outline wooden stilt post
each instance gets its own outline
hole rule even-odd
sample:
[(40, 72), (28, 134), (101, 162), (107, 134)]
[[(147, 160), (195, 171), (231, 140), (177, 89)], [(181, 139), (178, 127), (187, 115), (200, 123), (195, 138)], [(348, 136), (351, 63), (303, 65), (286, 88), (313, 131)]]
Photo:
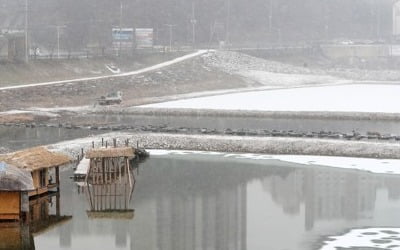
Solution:
[(60, 210), (60, 206), (61, 208), (60, 203), (60, 195), (59, 191), (56, 195), (56, 216), (60, 216), (61, 215)]
[(61, 191), (60, 190), (60, 178), (59, 171), (59, 167), (58, 165), (55, 169), (56, 181), (57, 188), (57, 192)]

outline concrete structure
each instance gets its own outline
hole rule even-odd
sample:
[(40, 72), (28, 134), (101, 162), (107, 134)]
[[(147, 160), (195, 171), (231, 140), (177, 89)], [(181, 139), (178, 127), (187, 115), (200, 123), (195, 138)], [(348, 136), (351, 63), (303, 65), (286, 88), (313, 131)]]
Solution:
[(328, 57), (333, 59), (348, 58), (361, 58), (382, 57), (386, 57), (391, 55), (391, 45), (325, 45), (320, 47), (324, 55)]
[(25, 31), (15, 30), (5, 30), (7, 31), (2, 31), (3, 36), (7, 42), (7, 59), (10, 61), (25, 61), (27, 56), (26, 55), (27, 52), (26, 45)]
[(400, 1), (398, 1), (393, 4), (393, 14), (392, 35), (395, 37), (399, 37), (400, 35)]

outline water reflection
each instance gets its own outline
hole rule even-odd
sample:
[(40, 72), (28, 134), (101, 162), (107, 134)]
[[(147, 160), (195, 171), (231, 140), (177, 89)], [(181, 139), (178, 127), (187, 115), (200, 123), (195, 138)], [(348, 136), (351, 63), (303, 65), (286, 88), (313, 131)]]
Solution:
[[(322, 235), (334, 235), (354, 227), (388, 227), (399, 226), (400, 216), (398, 212), (400, 208), (399, 191), (400, 177), (394, 176), (370, 174), (365, 172), (316, 167), (304, 168), (297, 165), (289, 166), (266, 160), (255, 162), (247, 160), (229, 159), (219, 156), (189, 156), (168, 156), (152, 157), (142, 165), (135, 189), (134, 198), (128, 205), (128, 209), (135, 209), (135, 219), (123, 220), (115, 218), (101, 219), (88, 217), (86, 211), (92, 209), (92, 204), (87, 199), (87, 192), (78, 192), (77, 188), (67, 177), (72, 173), (63, 171), (61, 195), (62, 204), (61, 213), (74, 215), (72, 220), (34, 238), (37, 249), (91, 249), (95, 248), (108, 249), (281, 249), (314, 249)], [(107, 192), (112, 193), (113, 189), (109, 187)]]
[(71, 219), (71, 216), (62, 216), (60, 213), (60, 195), (58, 193), (52, 195), (34, 198), (29, 201), (29, 205), (30, 209), (29, 218), (26, 218), (26, 221), (20, 223), (14, 222), (4, 222), (0, 223), (0, 249), (9, 250), (17, 250), (21, 249), (26, 250), (31, 250), (35, 249), (35, 244), (33, 235), (37, 236), (45, 232), (52, 227), (55, 227)]
[(21, 226), (13, 224), (6, 225), (2, 224), (0, 228), (0, 249), (5, 250), (34, 250), (35, 247), (32, 235), (30, 232), (29, 225), (21, 225)]
[(85, 191), (87, 199), (90, 205), (90, 210), (87, 211), (88, 217), (93, 219), (100, 218), (115, 218), (132, 219), (133, 217), (134, 210), (130, 208), (130, 204), (135, 186), (136, 182), (135, 176), (129, 166), (125, 164), (127, 161), (118, 159), (115, 165), (104, 165), (100, 164), (98, 168), (94, 163), (90, 170)]
[(354, 220), (371, 217), (371, 212), (375, 209), (376, 192), (379, 187), (384, 186), (389, 189), (389, 194), (394, 198), (399, 198), (399, 190), (390, 185), (394, 181), (398, 182), (398, 177), (388, 177), (384, 178), (380, 176), (369, 174), (359, 171), (347, 171), (324, 168), (313, 169), (296, 170), (291, 173), (285, 178), (274, 177), (263, 180), (263, 186), (266, 192), (270, 192), (274, 201), (281, 206), (286, 213), (291, 214), (299, 214), (301, 205), (305, 204), (305, 229), (309, 230), (313, 228), (315, 221), (326, 219), (339, 219)]
[(8, 148), (11, 150), (19, 150), (25, 148), (34, 147), (36, 146), (50, 144), (66, 140), (70, 140), (78, 138), (86, 137), (93, 134), (99, 134), (101, 131), (97, 131), (82, 129), (69, 129), (54, 127), (44, 127), (28, 128), (23, 126), (19, 127), (11, 126), (13, 127), (4, 126), (0, 125), (0, 136), (2, 144), (1, 146)]

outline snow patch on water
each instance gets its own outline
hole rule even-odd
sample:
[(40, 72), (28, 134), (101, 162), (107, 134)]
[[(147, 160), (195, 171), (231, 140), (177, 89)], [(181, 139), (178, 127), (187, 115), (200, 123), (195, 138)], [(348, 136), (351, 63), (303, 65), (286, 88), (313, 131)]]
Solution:
[(329, 237), (329, 240), (325, 241), (323, 247), (319, 250), (333, 250), (345, 248), (362, 248), (387, 249), (400, 250), (400, 228), (367, 228), (365, 229), (354, 229), (347, 233), (343, 235), (339, 236), (335, 236)]
[(187, 155), (191, 154), (212, 155), (222, 156), (226, 158), (257, 160), (276, 160), (310, 166), (323, 166), (347, 169), (355, 169), (380, 174), (400, 174), (400, 160), (386, 159), (375, 159), (363, 158), (341, 157), (319, 156), (293, 155), (272, 155), (250, 154), (238, 154), (214, 152), (188, 151), (176, 150), (149, 150), (151, 156), (174, 155)]
[(362, 84), (348, 85), (287, 89), (260, 91), (256, 91), (197, 98), (146, 105), (140, 107), (161, 108), (179, 108), (225, 110), (245, 110), (268, 111), (307, 111), (322, 112), (326, 111), (337, 112), (372, 112), (395, 113), (400, 113), (400, 103), (398, 97), (398, 93), (400, 93), (400, 86), (396, 85)]

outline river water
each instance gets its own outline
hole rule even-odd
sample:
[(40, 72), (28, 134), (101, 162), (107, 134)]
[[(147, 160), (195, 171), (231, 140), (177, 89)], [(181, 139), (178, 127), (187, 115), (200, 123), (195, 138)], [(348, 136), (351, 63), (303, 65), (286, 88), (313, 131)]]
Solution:
[[(180, 117), (160, 116), (117, 115), (91, 115), (87, 116), (80, 116), (73, 118), (83, 124), (105, 124), (110, 126), (115, 125), (127, 125), (139, 127), (144, 126), (166, 126), (176, 128), (184, 127), (187, 128), (205, 128), (213, 130), (223, 131), (229, 129), (239, 130), (245, 128), (253, 130), (276, 130), (304, 132), (312, 132), (327, 131), (346, 133), (351, 133), (354, 131), (364, 134), (368, 132), (378, 132), (384, 134), (391, 134), (400, 135), (400, 130), (399, 121), (380, 121), (340, 120), (308, 119), (264, 118), (228, 118), (206, 117), (194, 117), (184, 116)], [(102, 131), (103, 130), (77, 129), (71, 129), (55, 127), (36, 127), (32, 128), (23, 126), (4, 126), (0, 125), (0, 147), (5, 147), (14, 150), (46, 144), (50, 144), (65, 140), (69, 140), (103, 133), (110, 132), (110, 130)]]
[(313, 119), (291, 118), (247, 118), (239, 117), (185, 116), (163, 116), (159, 115), (155, 116), (149, 115), (118, 115), (112, 114), (102, 115), (87, 115), (74, 117), (75, 120), (79, 120), (81, 123), (94, 124), (108, 124), (113, 125), (117, 124), (141, 126), (146, 126), (150, 125), (155, 126), (165, 125), (171, 127), (204, 128), (220, 130), (228, 129), (277, 130), (305, 132), (312, 132), (327, 131), (347, 133), (354, 131), (364, 134), (368, 132), (375, 132), (396, 134), (400, 134), (399, 121), (383, 120), (379, 121), (375, 120), (370, 120), (344, 119), (340, 120), (334, 119)]
[[(341, 235), (353, 229), (382, 227), (389, 228), (400, 228), (400, 176), (392, 175), (374, 174), (362, 171), (323, 167), (307, 166), (270, 160), (243, 159), (226, 157), (222, 154), (208, 154), (190, 153), (185, 155), (175, 154), (154, 155), (139, 165), (139, 169), (135, 173), (137, 181), (130, 200), (127, 207), (134, 210), (133, 216), (104, 215), (96, 217), (90, 216), (91, 202), (87, 189), (70, 179), (74, 171), (65, 168), (61, 173), (60, 215), (70, 218), (62, 223), (51, 223), (44, 228), (27, 234), (22, 238), (24, 249), (52, 250), (57, 249), (157, 249), (176, 250), (183, 249), (266, 249), (299, 250), (320, 249), (329, 236)], [(69, 130), (54, 128), (41, 128), (21, 135), (22, 130), (13, 134), (11, 130), (2, 135), (2, 142), (6, 142), (13, 149), (80, 137), (92, 132), (88, 130)], [(50, 208), (40, 210), (46, 218), (47, 213), (54, 214), (57, 206), (52, 201), (43, 203)], [(7, 241), (16, 241), (11, 237), (1, 237), (0, 249), (11, 249)], [(10, 229), (0, 227), (0, 236)], [(372, 242), (363, 247), (377, 247)], [(37, 139), (29, 141), (30, 135)]]
[(90, 203), (86, 192), (69, 178), (72, 174), (72, 170), (64, 170), (62, 174), (61, 197), (61, 215), (73, 216), (70, 220), (32, 236), (32, 243), (36, 249), (44, 250), (61, 249), (209, 249), (283, 249), (299, 250), (319, 249), (327, 236), (341, 234), (353, 228), (380, 227), (400, 227), (400, 177), (393, 175), (379, 175), (366, 172), (322, 167), (307, 167), (268, 160), (233, 159), (218, 155), (193, 154), (183, 155), (167, 155), (153, 156), (145, 162), (140, 164), (137, 180), (129, 208), (134, 210), (134, 218), (89, 218)]

